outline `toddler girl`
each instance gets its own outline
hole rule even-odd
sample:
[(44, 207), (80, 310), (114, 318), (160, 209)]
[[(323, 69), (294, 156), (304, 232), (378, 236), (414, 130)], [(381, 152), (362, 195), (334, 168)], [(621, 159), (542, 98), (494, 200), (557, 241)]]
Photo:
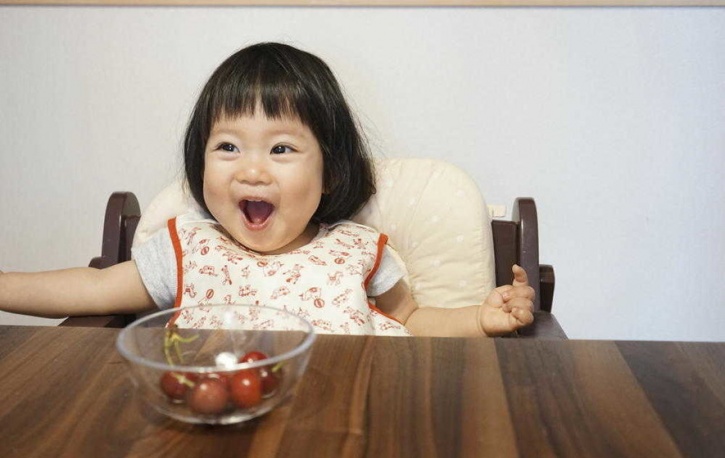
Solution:
[[(308, 319), (319, 333), (465, 336), (496, 335), (511, 332), (532, 322), (533, 289), (529, 287), (524, 269), (514, 265), (514, 284), (496, 288), (481, 305), (452, 309), (417, 306), (382, 233), (346, 220), (356, 213), (375, 191), (372, 163), (355, 121), (332, 72), (321, 59), (285, 44), (265, 43), (247, 47), (231, 56), (217, 68), (203, 89), (192, 114), (184, 142), (185, 173), (191, 194), (201, 209), (171, 219), (166, 227), (134, 250), (133, 260), (101, 270), (84, 268), (38, 273), (9, 273), (0, 275), (0, 308), (7, 311), (44, 316), (133, 313), (162, 308), (221, 303), (249, 303), (283, 308)], [(201, 312), (180, 314), (175, 324), (200, 328), (210, 317)]]

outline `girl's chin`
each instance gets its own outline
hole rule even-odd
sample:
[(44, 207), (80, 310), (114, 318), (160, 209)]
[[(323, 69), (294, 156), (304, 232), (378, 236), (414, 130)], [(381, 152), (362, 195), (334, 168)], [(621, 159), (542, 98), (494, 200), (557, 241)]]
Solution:
[(287, 241), (275, 241), (273, 237), (268, 234), (258, 233), (252, 233), (242, 234), (242, 237), (235, 237), (236, 241), (242, 245), (247, 249), (263, 255), (267, 255), (278, 254), (290, 251), (287, 247), (291, 244)]
[(317, 233), (318, 228), (314, 225), (310, 225), (299, 235), (291, 240), (286, 239), (281, 240), (277, 239), (270, 233), (248, 233), (235, 240), (239, 243), (250, 250), (263, 255), (273, 255), (286, 253), (300, 248), (306, 245), (312, 241)]
[(277, 244), (272, 244), (267, 241), (264, 243), (260, 243), (245, 237), (241, 238), (237, 238), (236, 241), (247, 249), (263, 255), (273, 254), (277, 254), (279, 252), (283, 252), (284, 247)]

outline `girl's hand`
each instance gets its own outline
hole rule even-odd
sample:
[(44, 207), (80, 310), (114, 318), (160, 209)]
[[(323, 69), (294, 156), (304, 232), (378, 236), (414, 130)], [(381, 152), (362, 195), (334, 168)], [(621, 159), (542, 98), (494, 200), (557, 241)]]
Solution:
[(492, 291), (486, 300), (479, 308), (479, 324), (487, 336), (495, 336), (510, 333), (533, 322), (533, 301), (535, 297), (535, 292), (529, 285), (527, 275), (524, 269), (515, 264), (512, 269), (514, 276), (513, 284), (499, 287)]

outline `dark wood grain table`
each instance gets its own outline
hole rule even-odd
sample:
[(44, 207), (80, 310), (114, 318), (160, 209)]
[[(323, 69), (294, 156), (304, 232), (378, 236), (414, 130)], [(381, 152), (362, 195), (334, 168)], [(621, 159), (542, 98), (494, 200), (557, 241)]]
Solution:
[(309, 365), (294, 397), (269, 414), (245, 424), (229, 426), (192, 426), (165, 418), (136, 400), (125, 363), (113, 347), (118, 329), (0, 326), (0, 457), (197, 457), (251, 456), (306, 457), (453, 457), (457, 456), (546, 457), (719, 457), (725, 450), (725, 343), (707, 343), (506, 339), (470, 339), (319, 336), (314, 345)]

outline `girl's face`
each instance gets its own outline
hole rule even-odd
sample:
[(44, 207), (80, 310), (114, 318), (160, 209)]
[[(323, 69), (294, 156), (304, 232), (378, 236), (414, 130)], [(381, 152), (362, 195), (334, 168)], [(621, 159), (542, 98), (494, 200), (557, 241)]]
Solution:
[(222, 117), (212, 127), (205, 151), (205, 163), (203, 193), (206, 205), (214, 217), (234, 239), (251, 250), (266, 254), (284, 253), (309, 243), (317, 233), (317, 226), (309, 222), (320, 202), (323, 191), (323, 158), (320, 146), (310, 129), (295, 118), (270, 119), (258, 108), (254, 116)]

